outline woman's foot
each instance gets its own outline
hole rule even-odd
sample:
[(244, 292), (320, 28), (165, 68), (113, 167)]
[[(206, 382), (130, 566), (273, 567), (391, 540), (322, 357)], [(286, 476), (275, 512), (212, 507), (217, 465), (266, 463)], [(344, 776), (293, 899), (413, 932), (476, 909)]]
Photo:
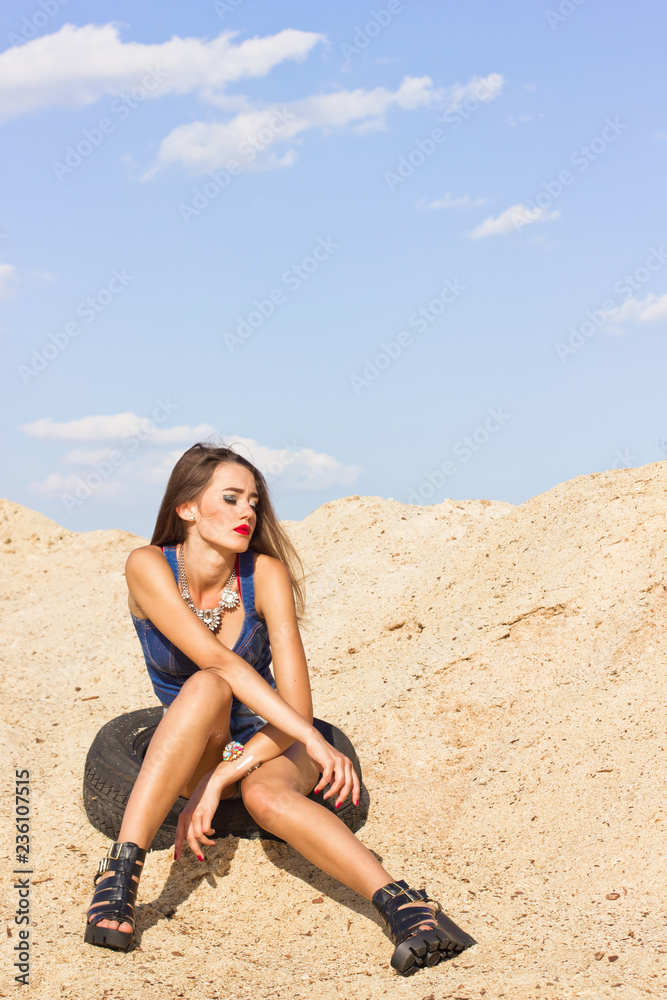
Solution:
[(91, 904), (88, 910), (85, 937), (87, 943), (123, 950), (127, 950), (132, 944), (135, 922), (135, 904), (139, 881), (147, 851), (132, 843), (112, 843), (106, 856), (101, 862), (94, 882), (96, 887)]
[(407, 910), (411, 908), (415, 908), (421, 911), (427, 908), (431, 910), (433, 914), (433, 918), (424, 918), (417, 929), (420, 930), (434, 930), (437, 926), (436, 914), (439, 912), (436, 902), (430, 901), (424, 902), (408, 902), (398, 908), (400, 911)]
[(408, 974), (421, 967), (434, 965), (444, 959), (449, 958), (475, 943), (474, 939), (461, 929), (442, 912), (439, 903), (429, 899), (425, 891), (410, 889), (403, 880), (389, 883), (374, 894), (372, 902), (384, 920), (396, 947), (391, 960), (392, 967), (401, 974)]
[[(117, 920), (101, 919), (96, 922), (95, 926), (102, 928), (118, 930), (124, 933), (133, 933), (132, 925), (126, 921), (120, 924)], [(106, 879), (111, 878), (114, 872), (107, 872), (101, 876), (97, 884), (98, 886), (102, 887)], [(87, 921), (91, 924), (93, 914), (90, 912), (93, 907), (93, 902), (92, 900), (87, 912)], [(132, 876), (133, 880), (138, 886), (139, 878), (136, 876)]]

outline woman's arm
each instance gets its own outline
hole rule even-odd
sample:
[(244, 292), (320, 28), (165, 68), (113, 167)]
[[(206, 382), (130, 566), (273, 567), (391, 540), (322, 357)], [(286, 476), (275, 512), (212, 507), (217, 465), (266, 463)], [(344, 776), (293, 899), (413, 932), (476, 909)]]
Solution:
[[(307, 663), (298, 626), (291, 582), (287, 569), (278, 559), (262, 554), (257, 557), (255, 572), (256, 606), (266, 621), (271, 647), (276, 687), (282, 698), (311, 725), (313, 717), (311, 691)], [(246, 743), (244, 755), (235, 762), (222, 762), (212, 771), (211, 778), (216, 789), (220, 790), (243, 774), (250, 766), (268, 761), (282, 754), (294, 741), (294, 737), (277, 725), (269, 723)], [(350, 762), (346, 759), (345, 770), (338, 774), (323, 797), (327, 799), (336, 795), (339, 806), (352, 790), (356, 802), (358, 791), (354, 783), (357, 779)], [(322, 777), (314, 790), (320, 792), (329, 782)]]
[[(256, 557), (255, 574), (256, 609), (266, 622), (271, 649), (273, 671), (278, 692), (284, 700), (302, 716), (308, 723), (312, 723), (313, 715), (311, 690), (306, 658), (298, 626), (291, 582), (287, 569), (278, 559), (259, 553)], [(269, 724), (246, 744), (248, 754), (252, 753), (257, 760), (268, 760), (284, 752), (294, 741), (290, 736), (273, 725)]]
[(169, 565), (158, 547), (146, 546), (131, 552), (126, 565), (126, 578), (132, 597), (158, 629), (201, 669), (217, 670), (227, 681), (237, 699), (278, 728), (283, 733), (303, 743), (311, 756), (310, 744), (315, 752), (324, 742), (306, 718), (288, 703), (244, 660), (221, 643), (201, 620), (193, 614), (183, 600)]

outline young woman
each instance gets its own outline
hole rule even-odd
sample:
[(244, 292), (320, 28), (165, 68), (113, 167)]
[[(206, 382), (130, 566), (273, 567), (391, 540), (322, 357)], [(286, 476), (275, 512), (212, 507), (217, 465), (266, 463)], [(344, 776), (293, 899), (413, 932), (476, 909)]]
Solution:
[(249, 813), (260, 826), (285, 841), (322, 870), (372, 901), (383, 917), (396, 944), (392, 964), (401, 974), (439, 961), (475, 942), (440, 912), (440, 904), (392, 877), (333, 812), (306, 797), (312, 790), (340, 806), (350, 793), (358, 804), (360, 784), (349, 759), (329, 745), (312, 725), (312, 704), (307, 665), (297, 623), (304, 605), (298, 557), (276, 518), (263, 475), (247, 460), (229, 448), (197, 443), (182, 456), (171, 473), (151, 544), (131, 552), (126, 568), (130, 610), (144, 653), (151, 682), (166, 711), (151, 741), (125, 811), (119, 837), (99, 866), (84, 939), (89, 943), (127, 951), (133, 940), (138, 882), (152, 840), (179, 794), (189, 800), (178, 821), (174, 857), (178, 859), (185, 841), (201, 861), (203, 845), (213, 845), (211, 821), (220, 801), (240, 792)]

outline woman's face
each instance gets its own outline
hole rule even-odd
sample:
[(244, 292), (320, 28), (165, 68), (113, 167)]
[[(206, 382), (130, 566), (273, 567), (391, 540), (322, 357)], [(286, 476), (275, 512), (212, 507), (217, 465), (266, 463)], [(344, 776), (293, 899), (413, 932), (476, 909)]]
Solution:
[(248, 468), (236, 463), (226, 463), (218, 466), (198, 503), (187, 504), (184, 515), (186, 521), (190, 521), (190, 510), (194, 516), (198, 534), (206, 541), (236, 551), (245, 551), (256, 527), (258, 496), (254, 477)]

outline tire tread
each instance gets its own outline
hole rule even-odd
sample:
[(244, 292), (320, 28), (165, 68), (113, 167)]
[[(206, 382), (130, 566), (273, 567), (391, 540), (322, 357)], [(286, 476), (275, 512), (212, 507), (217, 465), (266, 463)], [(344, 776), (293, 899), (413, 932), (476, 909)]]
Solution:
[[(163, 714), (160, 706), (127, 713), (109, 721), (99, 730), (87, 754), (83, 782), (83, 800), (86, 814), (92, 826), (114, 841), (118, 839), (124, 811), (143, 760), (143, 754)], [(240, 800), (227, 800), (221, 803), (213, 819), (216, 837), (234, 836), (246, 839), (278, 839), (256, 825)], [(361, 783), (362, 773), (357, 755), (349, 739), (338, 729), (327, 722), (315, 719), (313, 724), (331, 744), (350, 758)], [(188, 801), (179, 796), (152, 842), (151, 851), (173, 847), (178, 817)], [(350, 797), (335, 811), (334, 798), (320, 803), (333, 812), (353, 831), (359, 826), (362, 818), (361, 806), (355, 806)], [(321, 802), (311, 793), (308, 797)]]

